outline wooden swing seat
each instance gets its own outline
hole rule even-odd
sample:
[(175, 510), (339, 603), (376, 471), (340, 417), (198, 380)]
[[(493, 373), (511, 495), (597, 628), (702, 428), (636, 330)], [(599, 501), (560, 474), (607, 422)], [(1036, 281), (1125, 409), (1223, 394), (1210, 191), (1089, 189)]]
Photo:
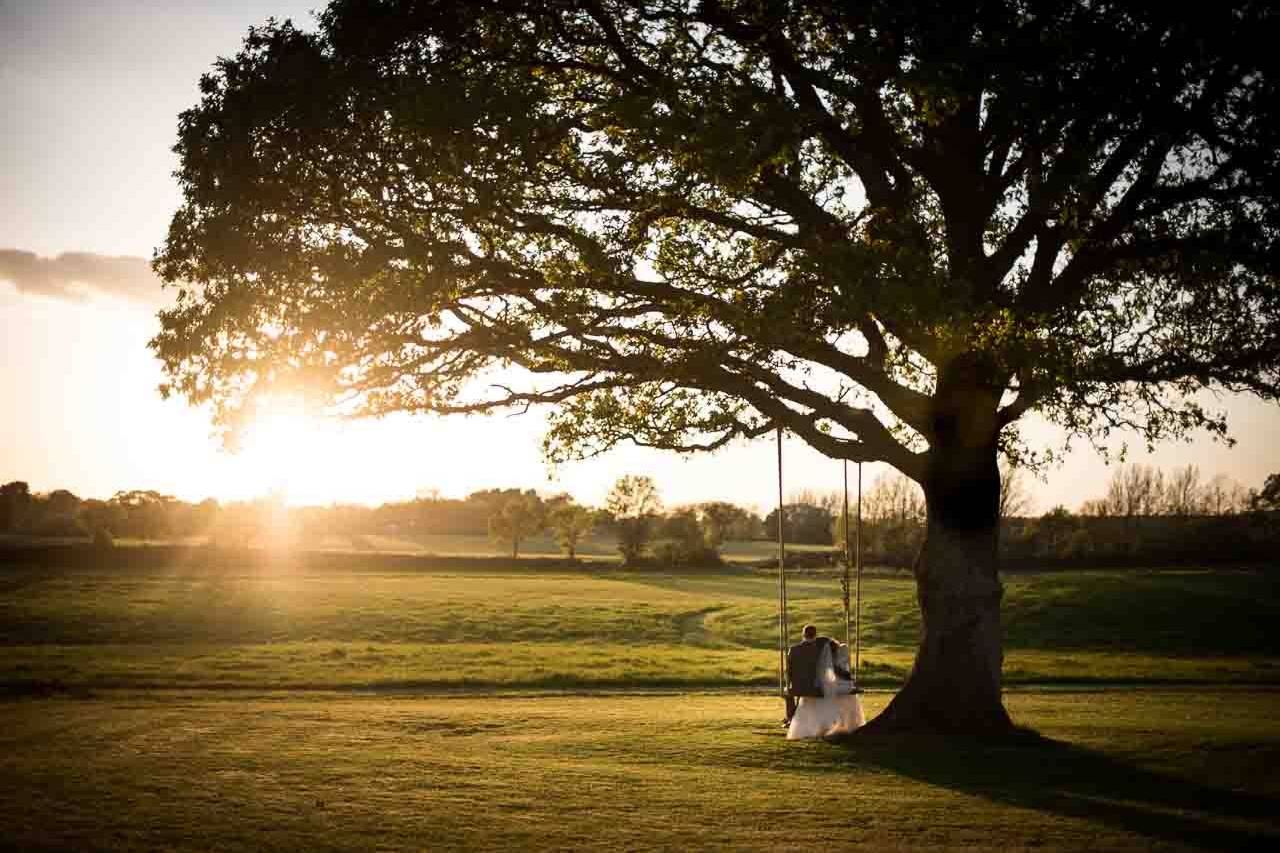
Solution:
[[(824, 694), (819, 690), (803, 691), (793, 689), (784, 692), (784, 698), (823, 698)], [(865, 693), (865, 689), (854, 684), (848, 691), (846, 695), (853, 695)]]

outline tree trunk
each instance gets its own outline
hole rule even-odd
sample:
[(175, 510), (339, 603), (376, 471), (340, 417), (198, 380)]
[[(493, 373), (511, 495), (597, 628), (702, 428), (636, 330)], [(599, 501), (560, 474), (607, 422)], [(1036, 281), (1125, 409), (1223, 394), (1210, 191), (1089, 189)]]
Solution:
[(976, 383), (971, 369), (943, 376), (935, 395), (933, 429), (923, 482), (928, 518), (925, 541), (914, 565), (923, 632), (913, 666), (904, 686), (881, 715), (864, 728), (865, 733), (911, 731), (988, 735), (1008, 733), (1013, 725), (1001, 699), (1002, 641), (999, 610), (1003, 590), (997, 572), (1000, 479), (997, 464), (996, 392), (993, 383)]

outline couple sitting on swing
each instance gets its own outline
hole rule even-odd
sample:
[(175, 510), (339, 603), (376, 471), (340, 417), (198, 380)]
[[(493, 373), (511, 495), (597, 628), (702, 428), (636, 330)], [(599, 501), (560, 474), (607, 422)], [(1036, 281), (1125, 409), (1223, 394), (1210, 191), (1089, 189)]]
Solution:
[(788, 740), (824, 737), (849, 733), (864, 724), (864, 717), (859, 698), (854, 688), (850, 667), (849, 647), (828, 637), (818, 635), (816, 626), (804, 625), (802, 642), (791, 647), (787, 657), (788, 689), (786, 697)]

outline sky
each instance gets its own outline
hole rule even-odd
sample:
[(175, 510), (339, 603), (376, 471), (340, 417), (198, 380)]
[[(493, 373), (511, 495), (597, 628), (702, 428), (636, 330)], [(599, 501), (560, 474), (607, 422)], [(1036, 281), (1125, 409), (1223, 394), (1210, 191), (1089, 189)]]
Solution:
[[(90, 0), (0, 0), (0, 388), (4, 436), (0, 446), (0, 482), (25, 479), (36, 492), (66, 487), (82, 497), (108, 497), (119, 489), (154, 489), (189, 500), (254, 498), (281, 488), (292, 503), (379, 502), (433, 493), (459, 498), (476, 489), (515, 486), (549, 492), (568, 491), (586, 503), (600, 504), (613, 481), (627, 473), (653, 476), (668, 506), (718, 498), (765, 510), (777, 500), (776, 447), (766, 439), (695, 457), (624, 447), (589, 461), (549, 469), (541, 458), (542, 414), (477, 418), (394, 417), (364, 422), (304, 422), (282, 412), (238, 455), (222, 449), (206, 411), (157, 395), (161, 369), (145, 344), (159, 327), (154, 315), (166, 298), (147, 265), (181, 199), (174, 180), (177, 114), (197, 101), (197, 81), (219, 56), (234, 54), (247, 28), (272, 16), (306, 23), (319, 1), (255, 0)], [(1151, 455), (1132, 437), (1129, 459), (1165, 469), (1196, 463), (1205, 479), (1222, 472), (1253, 489), (1280, 466), (1280, 408), (1246, 398), (1223, 398), (1238, 443), (1233, 449), (1206, 439), (1162, 445)], [(1062, 465), (1027, 483), (1036, 513), (1101, 495), (1114, 469), (1087, 446), (1077, 446)], [(843, 469), (793, 439), (784, 442), (784, 492), (840, 489)], [(1034, 444), (1061, 440), (1054, 428), (1032, 420), (1025, 427)], [(882, 465), (867, 465), (866, 483), (887, 471)]]

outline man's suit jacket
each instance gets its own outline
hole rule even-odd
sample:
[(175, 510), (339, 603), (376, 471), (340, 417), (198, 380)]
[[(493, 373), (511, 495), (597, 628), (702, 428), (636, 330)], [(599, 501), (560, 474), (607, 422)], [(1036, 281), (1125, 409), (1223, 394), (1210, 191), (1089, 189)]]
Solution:
[(788, 654), (788, 687), (791, 694), (799, 696), (823, 696), (822, 691), (817, 682), (817, 668), (823, 646), (834, 642), (829, 637), (819, 636), (812, 640), (807, 640), (791, 647)]

